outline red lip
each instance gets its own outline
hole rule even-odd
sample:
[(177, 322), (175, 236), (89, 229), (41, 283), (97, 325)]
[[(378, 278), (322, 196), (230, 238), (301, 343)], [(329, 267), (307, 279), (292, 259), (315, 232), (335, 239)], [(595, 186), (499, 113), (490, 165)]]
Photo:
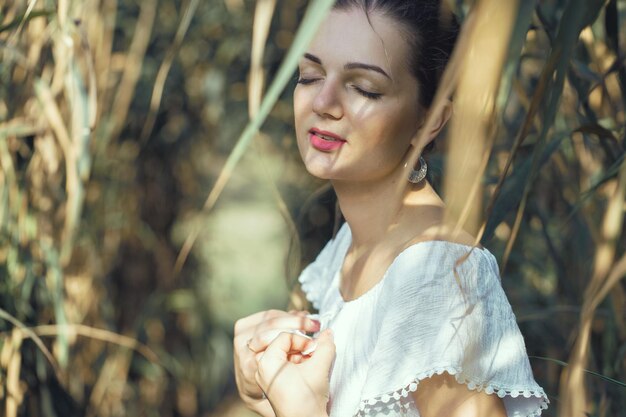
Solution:
[(346, 140), (340, 136), (332, 132), (326, 131), (320, 129), (314, 128), (312, 128), (308, 131), (311, 133), (319, 136), (320, 135), (326, 136), (338, 141), (346, 142)]
[(346, 142), (346, 140), (339, 136), (331, 132), (321, 130), (316, 128), (309, 129), (309, 141), (312, 147), (322, 152), (331, 152), (336, 150), (342, 147)]

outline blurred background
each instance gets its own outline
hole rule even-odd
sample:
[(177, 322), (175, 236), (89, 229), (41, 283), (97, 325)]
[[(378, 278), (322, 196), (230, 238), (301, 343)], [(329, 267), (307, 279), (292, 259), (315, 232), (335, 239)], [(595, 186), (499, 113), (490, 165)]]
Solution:
[[(267, 308), (287, 308), (297, 272), (313, 258), (331, 234), (335, 218), (335, 199), (322, 183), (307, 175), (299, 160), (293, 132), (291, 95), (295, 74), (242, 154), (214, 205), (205, 203), (250, 118), (249, 99), (259, 101), (261, 89), (249, 90), (250, 70), (270, 85), (293, 40), (308, 3), (303, 0), (58, 0), (0, 1), (0, 411), (4, 416), (251, 416), (237, 399), (232, 368), (233, 323), (239, 318)], [(552, 404), (545, 416), (567, 416), (565, 404), (582, 398), (587, 416), (626, 416), (626, 322), (624, 203), (626, 188), (625, 140), (626, 70), (626, 2), (614, 0), (525, 0), (508, 4), (512, 11), (505, 39), (510, 36), (497, 81), (491, 121), (481, 149), (487, 157), (479, 193), (483, 244), (497, 256), (503, 270), (502, 282), (516, 314), (538, 382), (545, 388)], [(448, 142), (442, 137), (429, 161), (435, 186), (443, 188)], [(268, 30), (257, 68), (251, 62), (253, 28)], [(482, 2), (458, 1), (452, 5), (462, 21)], [(498, 26), (482, 25), (483, 36), (500, 37)], [(187, 257), (180, 251), (196, 235)]]

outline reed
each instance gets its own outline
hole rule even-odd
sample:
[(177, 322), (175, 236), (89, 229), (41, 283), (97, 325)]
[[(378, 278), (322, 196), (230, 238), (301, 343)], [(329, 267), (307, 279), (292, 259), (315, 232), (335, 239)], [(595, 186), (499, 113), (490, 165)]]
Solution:
[[(301, 0), (259, 0), (254, 8), (239, 0), (210, 2), (161, 0), (63, 0), (56, 2), (18, 0), (0, 5), (0, 409), (5, 416), (247, 415), (236, 401), (230, 366), (232, 322), (248, 308), (237, 302), (239, 295), (218, 287), (220, 266), (207, 260), (223, 240), (208, 225), (217, 218), (220, 207), (235, 207), (244, 197), (270, 207), (285, 218), (284, 239), (296, 234), (294, 215), (305, 194), (320, 184), (302, 177), (298, 167), (291, 123), (289, 86), (297, 60), (333, 1), (312, 0), (301, 26), (297, 21), (307, 5)], [(431, 165), (440, 170), (451, 213), (500, 259), (504, 286), (520, 323), (537, 377), (553, 403), (545, 416), (620, 416), (626, 408), (626, 296), (622, 279), (626, 273), (624, 219), (626, 187), (626, 74), (623, 29), (626, 10), (617, 0), (520, 1), (512, 2), (457, 0), (454, 7), (468, 25), (435, 104), (454, 93), (455, 120)], [(255, 307), (286, 307), (288, 300), (261, 298), (270, 288), (254, 287), (259, 301)], [(332, 221), (332, 214), (317, 206), (307, 215), (315, 224)], [(240, 277), (237, 285), (252, 286), (255, 274)]]

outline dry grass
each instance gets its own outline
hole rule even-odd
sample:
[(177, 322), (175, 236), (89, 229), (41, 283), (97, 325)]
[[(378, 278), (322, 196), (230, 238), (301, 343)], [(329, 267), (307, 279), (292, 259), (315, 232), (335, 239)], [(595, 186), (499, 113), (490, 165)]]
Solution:
[[(234, 392), (229, 372), (229, 324), (214, 322), (196, 277), (211, 281), (193, 244), (205, 229), (194, 226), (180, 249), (171, 242), (171, 225), (214, 209), (255, 136), (257, 154), (280, 158), (294, 149), (288, 135), (289, 99), (280, 95), (292, 75), (297, 57), (331, 2), (317, 2), (300, 34), (293, 37), (299, 1), (258, 1), (253, 14), (238, 0), (206, 4), (196, 1), (145, 0), (136, 4), (119, 0), (58, 1), (55, 6), (33, 0), (0, 5), (0, 388), (0, 406), (7, 417), (26, 415), (202, 415)], [(531, 356), (533, 365), (553, 404), (547, 416), (616, 416), (625, 408), (626, 336), (624, 277), (626, 273), (624, 218), (626, 189), (625, 140), (626, 77), (623, 30), (625, 13), (617, 1), (573, 0), (559, 3), (486, 1), (458, 3), (468, 12), (463, 36), (434, 104), (439, 107), (454, 92), (456, 112), (449, 134), (443, 188), (453, 218), (475, 233), (500, 258), (504, 285), (517, 313)], [(288, 213), (300, 197), (284, 194), (286, 179), (267, 167), (257, 171), (293, 232), (295, 227)], [(162, 160), (175, 164), (176, 185), (145, 207), (140, 200), (162, 192)], [(191, 149), (185, 156), (154, 156), (155, 149), (173, 153), (168, 137), (193, 137), (179, 146)], [(218, 130), (243, 132), (231, 154), (223, 155)], [(166, 201), (180, 199), (164, 226), (149, 219)], [(283, 55), (282, 45), (293, 44), (281, 70), (265, 65), (267, 56)], [(236, 49), (242, 38), (250, 40), (251, 50)], [(241, 80), (233, 81), (227, 75), (240, 67)], [(211, 20), (219, 13), (232, 17), (232, 22)], [(168, 78), (175, 76), (180, 84), (168, 89)], [(248, 92), (247, 108), (239, 104)], [(203, 48), (216, 51), (208, 59)]]

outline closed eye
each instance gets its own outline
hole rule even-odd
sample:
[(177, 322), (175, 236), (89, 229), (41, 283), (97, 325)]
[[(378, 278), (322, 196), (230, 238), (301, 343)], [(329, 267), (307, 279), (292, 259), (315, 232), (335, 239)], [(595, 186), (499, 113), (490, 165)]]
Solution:
[(382, 97), (382, 93), (376, 93), (365, 90), (357, 86), (353, 86), (353, 87), (358, 93), (367, 98), (370, 99), (376, 100), (381, 98)]
[[(369, 99), (376, 100), (381, 98), (383, 94), (379, 93), (375, 93), (370, 91), (364, 90), (363, 88), (353, 85), (352, 87), (356, 92), (364, 97)], [(305, 78), (300, 76), (296, 79), (297, 84), (306, 85), (312, 84), (320, 80), (319, 78)]]
[(317, 78), (308, 78), (298, 77), (296, 81), (299, 84), (306, 85), (311, 84), (318, 80)]

